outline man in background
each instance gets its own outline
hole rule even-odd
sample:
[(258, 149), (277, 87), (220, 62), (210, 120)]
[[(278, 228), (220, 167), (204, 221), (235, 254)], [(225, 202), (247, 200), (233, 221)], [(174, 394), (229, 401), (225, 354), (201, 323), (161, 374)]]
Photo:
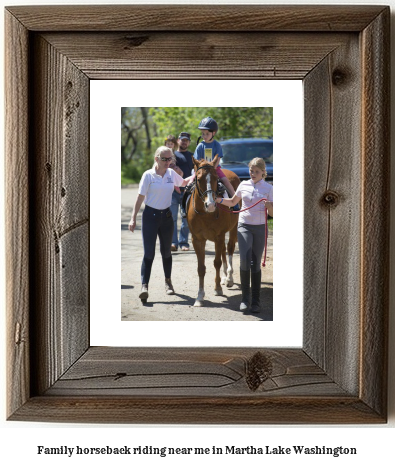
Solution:
[[(181, 251), (189, 251), (189, 245), (188, 241), (189, 233), (189, 229), (187, 219), (181, 217), (181, 226), (179, 234), (177, 228), (177, 220), (185, 187), (180, 187), (181, 192), (173, 191), (172, 202), (170, 207), (174, 222), (174, 229), (171, 250), (176, 252), (180, 246)], [(191, 142), (191, 137), (189, 133), (185, 132), (181, 132), (178, 138), (178, 150), (174, 152), (177, 166), (182, 170), (184, 179), (190, 176), (193, 168), (192, 158), (194, 154), (187, 150)]]

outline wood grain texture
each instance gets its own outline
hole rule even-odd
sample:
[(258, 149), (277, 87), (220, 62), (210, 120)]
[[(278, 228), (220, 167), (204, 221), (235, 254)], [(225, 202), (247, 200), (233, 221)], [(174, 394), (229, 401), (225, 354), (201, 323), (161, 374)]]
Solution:
[(34, 383), (34, 393), (42, 393), (81, 356), (89, 344), (89, 179), (89, 80), (69, 60), (40, 37), (32, 41), (32, 49), (36, 62), (31, 79), (31, 83), (34, 117), (31, 126), (34, 138), (31, 150), (35, 164), (31, 171), (32, 195), (31, 208), (35, 216), (31, 224), (35, 236), (32, 242), (32, 258), (36, 274), (33, 281), (34, 325), (32, 336), (36, 345), (33, 366), (37, 372)]
[[(380, 423), (386, 422), (386, 372), (388, 301), (389, 83), (388, 53), (389, 9), (385, 7), (219, 7), (216, 18), (205, 24), (200, 13), (190, 16), (182, 32), (159, 7), (12, 7), (6, 12), (7, 26), (7, 150), (7, 286), (8, 420), (128, 423)], [(255, 349), (89, 348), (89, 79), (161, 79), (169, 57), (177, 58), (183, 48), (194, 65), (180, 69), (186, 79), (203, 79), (203, 58), (211, 68), (221, 68), (223, 79), (304, 79), (305, 99), (305, 302), (303, 349)], [(29, 238), (20, 230), (20, 226), (29, 227)], [(369, 224), (372, 212), (377, 216), (374, 224)], [(171, 70), (165, 78), (177, 78)]]
[[(6, 274), (7, 344), (7, 413), (13, 412), (29, 399), (30, 393), (29, 323), (30, 303), (29, 283), (30, 279), (29, 264), (30, 227), (29, 208), (30, 187), (29, 182), (28, 149), (29, 136), (27, 111), (29, 98), (28, 65), (28, 31), (9, 13), (5, 11), (5, 35), (6, 43), (5, 66), (5, 153), (6, 175), (5, 183), (6, 251)], [(18, 76), (18, 80), (13, 79)]]
[(387, 387), (388, 316), (389, 308), (389, 243), (390, 189), (390, 64), (389, 9), (368, 26), (362, 34), (363, 48), (363, 90), (362, 143), (363, 229), (361, 233), (361, 250), (363, 254), (361, 272), (362, 287), (361, 307), (361, 383), (360, 396), (366, 403), (385, 414), (387, 410), (387, 401), (383, 394)]
[(253, 349), (233, 349), (203, 348), (186, 349), (109, 348), (94, 347), (89, 349), (84, 357), (49, 390), (39, 398), (33, 398), (13, 415), (12, 419), (28, 420), (116, 423), (231, 423), (235, 424), (252, 423), (292, 423), (296, 424), (317, 423), (346, 423), (383, 422), (378, 415), (356, 397), (349, 396), (331, 379), (301, 350), (262, 350), (273, 362), (273, 372), (254, 393), (246, 385), (246, 374), (249, 361), (254, 353)]
[(191, 397), (174, 398), (146, 397), (97, 397), (88, 396), (82, 397), (69, 396), (63, 397), (34, 397), (30, 400), (13, 415), (12, 420), (33, 421), (87, 423), (115, 423), (126, 424), (133, 423), (156, 424), (297, 424), (382, 424), (383, 420), (356, 397), (337, 398), (325, 397), (314, 398), (310, 397), (284, 397), (261, 400), (253, 399), (236, 399), (232, 397), (213, 398)]
[(345, 31), (361, 31), (383, 10), (383, 6), (361, 6), (357, 8), (353, 6), (311, 6), (303, 5), (261, 6), (219, 5), (215, 7), (202, 5), (183, 5), (183, 21), (179, 22), (180, 6), (126, 5), (108, 5), (98, 6), (67, 5), (63, 6), (48, 6), (8, 7), (9, 11), (16, 16), (31, 31), (64, 31), (66, 26), (68, 31), (176, 31)]
[[(210, 67), (210, 79), (291, 79), (302, 79), (325, 57), (346, 41), (349, 34), (345, 33), (312, 35), (311, 33), (241, 33), (183, 32), (159, 33), (146, 31), (142, 33), (95, 33), (89, 34), (75, 33), (66, 35), (50, 33), (44, 35), (46, 41), (70, 60), (91, 79), (105, 79), (109, 76), (113, 79), (178, 79), (182, 78), (207, 79), (208, 63), (217, 64), (216, 67)], [(298, 56), (298, 60), (295, 64), (294, 56)]]
[[(206, 396), (219, 397), (223, 396), (248, 397), (255, 395), (280, 396), (286, 391), (289, 396), (304, 396), (312, 390), (314, 395), (321, 396), (335, 395), (344, 396), (344, 391), (301, 350), (287, 349), (273, 350), (233, 349), (175, 349), (154, 348), (149, 350), (132, 348), (107, 348), (93, 347), (75, 365), (71, 367), (45, 395), (51, 396), (60, 395), (83, 395), (88, 393), (97, 396), (107, 394), (110, 388), (115, 395), (142, 396), (140, 395), (155, 396), (159, 394), (163, 396)], [(254, 354), (259, 354), (262, 359), (252, 372), (250, 365)], [(254, 379), (253, 374), (261, 377), (256, 388), (249, 386)]]
[(361, 168), (360, 127), (361, 115), (359, 95), (361, 87), (361, 65), (359, 55), (359, 39), (356, 35), (325, 58), (306, 78), (304, 82), (306, 95), (311, 97), (306, 104), (305, 123), (305, 217), (304, 244), (306, 254), (304, 268), (304, 305), (304, 331), (306, 352), (332, 377), (347, 390), (353, 393), (358, 393), (359, 343), (359, 316), (361, 284), (360, 279), (361, 255), (358, 238), (361, 231), (361, 212), (360, 193)]

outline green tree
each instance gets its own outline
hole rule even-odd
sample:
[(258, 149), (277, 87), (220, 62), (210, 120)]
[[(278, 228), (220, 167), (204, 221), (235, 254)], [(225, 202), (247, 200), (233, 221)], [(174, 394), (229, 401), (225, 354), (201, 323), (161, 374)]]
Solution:
[(273, 108), (222, 107), (216, 108), (189, 108), (174, 107), (170, 108), (149, 108), (150, 115), (155, 123), (158, 137), (154, 142), (154, 146), (162, 145), (164, 138), (167, 134), (172, 134), (177, 135), (182, 131), (190, 132), (193, 137), (190, 149), (193, 150), (197, 139), (200, 135), (200, 131), (197, 129), (198, 125), (203, 118), (209, 116), (213, 117), (217, 122), (219, 126), (219, 130), (216, 137), (218, 140), (233, 137), (253, 137), (272, 138), (273, 134)]
[(269, 107), (165, 107), (121, 108), (121, 148), (122, 182), (138, 182), (143, 172), (152, 166), (154, 150), (163, 144), (167, 135), (171, 134), (178, 136), (180, 132), (190, 132), (192, 141), (189, 150), (193, 152), (196, 146), (196, 142), (200, 134), (197, 126), (204, 117), (211, 116), (218, 122), (219, 130), (216, 136), (217, 140), (233, 137), (250, 137), (273, 138), (273, 108)]
[(143, 139), (142, 136), (142, 132), (145, 132), (145, 144), (147, 149), (151, 148), (150, 126), (148, 119), (148, 108), (135, 108), (121, 107), (121, 129), (122, 133), (121, 144), (121, 162), (126, 163), (130, 161), (138, 150), (139, 144)]

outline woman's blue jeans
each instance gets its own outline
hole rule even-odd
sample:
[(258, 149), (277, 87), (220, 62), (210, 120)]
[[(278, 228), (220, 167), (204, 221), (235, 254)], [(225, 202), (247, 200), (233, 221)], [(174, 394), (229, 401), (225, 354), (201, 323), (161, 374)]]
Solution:
[(174, 191), (172, 196), (172, 200), (170, 208), (171, 210), (174, 222), (174, 228), (172, 240), (172, 244), (176, 246), (184, 247), (189, 247), (188, 239), (189, 233), (189, 229), (187, 219), (180, 216), (181, 220), (181, 227), (178, 235), (177, 224), (177, 220), (180, 209), (183, 193), (179, 194), (175, 191)]
[(158, 210), (145, 205), (142, 217), (142, 233), (144, 253), (141, 269), (141, 278), (142, 284), (148, 284), (150, 278), (152, 266), (155, 255), (155, 250), (157, 237), (159, 236), (160, 245), (160, 249), (165, 278), (170, 278), (172, 267), (171, 243), (174, 227), (173, 218), (170, 209)]

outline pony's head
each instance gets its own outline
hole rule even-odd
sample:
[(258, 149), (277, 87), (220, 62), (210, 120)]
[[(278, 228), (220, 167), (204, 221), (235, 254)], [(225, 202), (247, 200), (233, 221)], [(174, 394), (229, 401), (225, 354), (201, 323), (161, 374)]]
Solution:
[(204, 204), (205, 212), (214, 212), (216, 207), (215, 202), (215, 198), (217, 191), (218, 176), (215, 169), (219, 159), (217, 154), (211, 163), (204, 160), (197, 160), (192, 157), (196, 176), (196, 186), (198, 193)]

